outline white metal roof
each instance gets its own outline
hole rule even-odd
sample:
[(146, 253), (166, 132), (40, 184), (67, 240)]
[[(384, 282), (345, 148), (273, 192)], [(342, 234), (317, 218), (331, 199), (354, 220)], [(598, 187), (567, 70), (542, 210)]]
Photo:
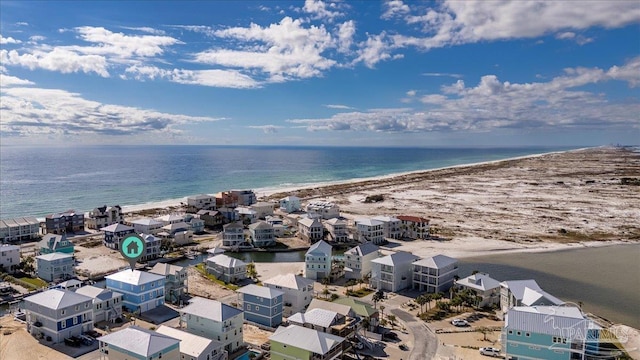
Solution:
[(304, 325), (305, 324), (311, 324), (327, 328), (331, 326), (335, 320), (338, 314), (337, 312), (320, 308), (315, 308), (302, 313), (297, 313), (287, 318), (288, 322), (293, 322)]
[(214, 348), (219, 349), (225, 345), (221, 343), (207, 338), (206, 338), (164, 325), (160, 325), (155, 332), (180, 340), (180, 352), (184, 354), (198, 358), (204, 352), (208, 350), (209, 346), (213, 345)]
[(500, 287), (500, 282), (490, 277), (487, 273), (480, 273), (473, 274), (457, 281), (456, 284), (467, 287), (483, 291), (494, 289)]
[(50, 253), (42, 255), (36, 256), (36, 259), (48, 261), (50, 261), (62, 259), (72, 258), (74, 257), (70, 254), (57, 252), (52, 252), (54, 253)]
[(309, 286), (309, 285), (313, 285), (315, 281), (298, 275), (292, 274), (284, 274), (280, 275), (277, 275), (267, 280), (263, 281), (263, 284), (266, 284), (280, 286), (284, 288), (292, 289), (301, 290)]
[(364, 218), (360, 218), (355, 221), (357, 225), (362, 225), (371, 227), (374, 226), (380, 226), (384, 223), (381, 221), (372, 219)]
[(273, 335), (269, 337), (269, 339), (289, 346), (306, 350), (318, 354), (323, 355), (327, 353), (332, 349), (341, 344), (345, 339), (338, 336), (295, 325), (291, 325), (287, 327), (279, 327)]
[(129, 284), (136, 285), (146, 284), (158, 280), (162, 280), (166, 277), (163, 276), (143, 271), (126, 269), (116, 273), (106, 276), (105, 278)]
[(246, 263), (241, 260), (222, 254), (220, 254), (207, 258), (206, 262), (211, 262), (218, 265), (228, 268), (234, 268), (242, 266), (246, 266)]
[(164, 350), (179, 343), (179, 339), (133, 325), (121, 330), (99, 337), (98, 340), (106, 343), (114, 347), (128, 351), (141, 356), (148, 357)]
[(510, 330), (515, 330), (568, 338), (573, 338), (573, 336), (586, 336), (588, 329), (599, 329), (600, 327), (591, 320), (584, 316), (578, 307), (571, 306), (528, 306), (524, 307), (514, 307), (507, 312), (505, 322), (505, 329)]
[(123, 224), (117, 223), (104, 227), (100, 229), (101, 231), (110, 232), (121, 232), (134, 230), (134, 228)]

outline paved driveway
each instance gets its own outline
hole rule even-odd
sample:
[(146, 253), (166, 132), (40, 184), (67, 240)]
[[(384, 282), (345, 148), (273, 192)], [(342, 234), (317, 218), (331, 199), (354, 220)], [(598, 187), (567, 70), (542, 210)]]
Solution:
[(418, 360), (431, 359), (435, 358), (437, 347), (437, 337), (423, 322), (412, 315), (400, 309), (395, 308), (390, 310), (391, 313), (406, 324), (406, 325), (414, 335), (414, 343), (408, 360)]

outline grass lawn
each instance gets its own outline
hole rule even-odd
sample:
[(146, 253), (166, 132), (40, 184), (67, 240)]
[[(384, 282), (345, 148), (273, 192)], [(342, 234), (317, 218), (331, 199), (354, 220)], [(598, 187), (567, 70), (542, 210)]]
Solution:
[(38, 278), (22, 277), (20, 278), (16, 278), (19, 280), (30, 285), (35, 289), (39, 289), (43, 287), (47, 287), (48, 283)]
[(368, 295), (374, 292), (374, 290), (373, 289), (365, 288), (360, 288), (362, 289), (354, 290), (347, 290), (347, 295), (350, 296), (358, 297), (360, 298)]
[(225, 282), (216, 278), (216, 277), (212, 275), (207, 273), (205, 267), (204, 263), (200, 263), (195, 266), (196, 268), (199, 272), (210, 280), (218, 284), (231, 290), (236, 290), (240, 287), (239, 286)]

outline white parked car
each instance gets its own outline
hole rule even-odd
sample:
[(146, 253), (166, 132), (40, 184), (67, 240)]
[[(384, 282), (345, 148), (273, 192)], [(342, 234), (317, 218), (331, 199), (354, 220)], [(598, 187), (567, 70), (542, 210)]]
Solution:
[(469, 324), (466, 320), (462, 319), (453, 319), (451, 322), (452, 325), (459, 327), (465, 327), (469, 326)]
[(489, 347), (483, 347), (479, 349), (480, 354), (488, 356), (497, 357), (501, 357), (500, 350), (495, 348)]

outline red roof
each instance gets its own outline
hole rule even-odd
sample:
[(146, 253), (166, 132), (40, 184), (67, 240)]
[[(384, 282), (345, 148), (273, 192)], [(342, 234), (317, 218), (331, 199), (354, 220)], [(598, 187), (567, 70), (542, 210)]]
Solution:
[(427, 219), (415, 216), (397, 216), (398, 219), (402, 221), (406, 221), (418, 223), (429, 223), (429, 219)]

